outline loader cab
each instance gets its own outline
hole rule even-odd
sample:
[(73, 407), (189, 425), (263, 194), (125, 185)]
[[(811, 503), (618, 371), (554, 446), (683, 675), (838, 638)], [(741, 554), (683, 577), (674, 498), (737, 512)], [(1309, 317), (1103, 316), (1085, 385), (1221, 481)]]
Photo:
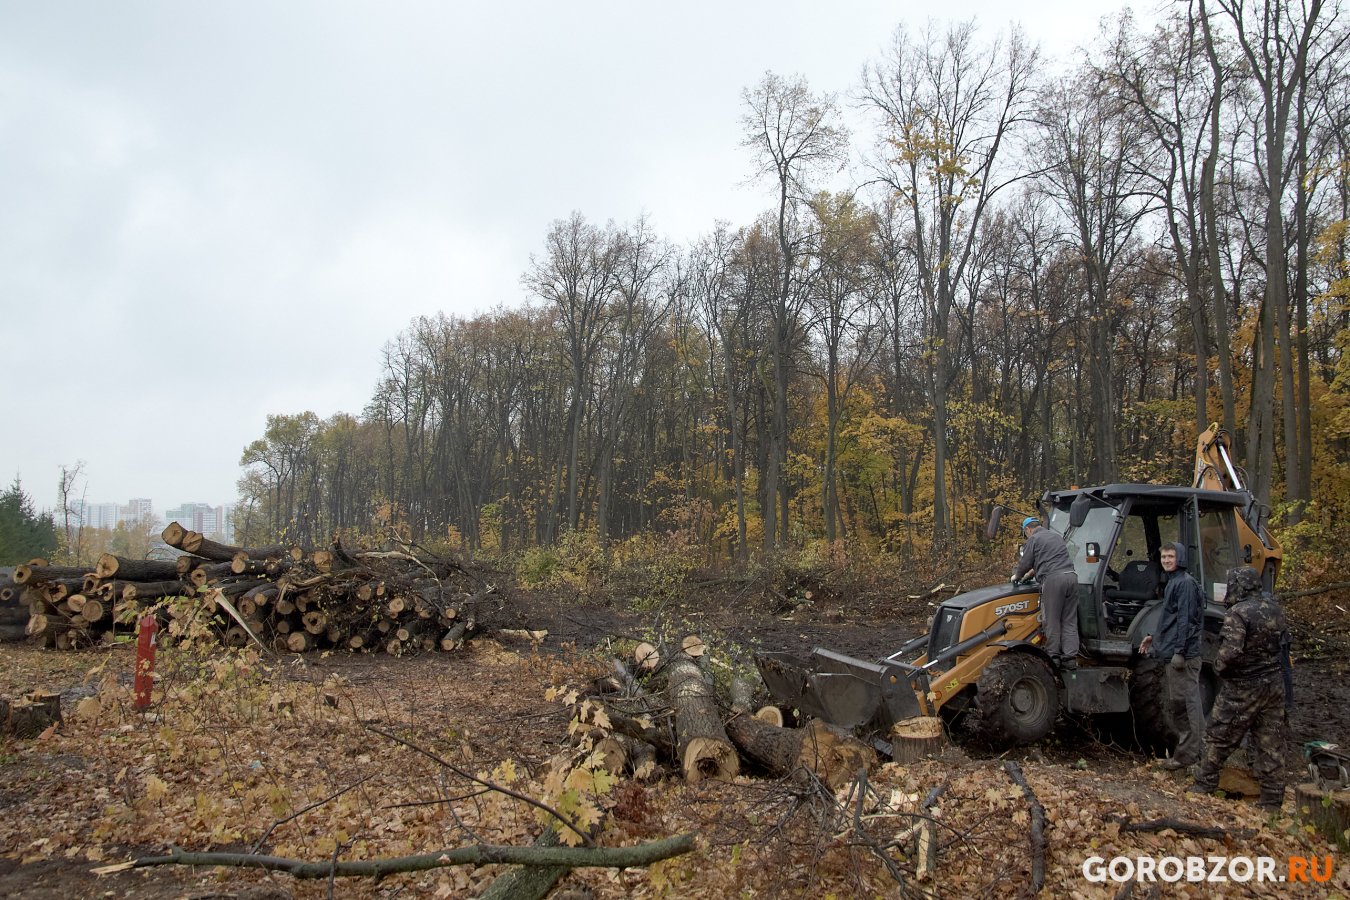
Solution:
[(1080, 638), (1089, 655), (1124, 661), (1156, 618), (1166, 578), (1160, 564), (1161, 547), (1176, 542), (1186, 547), (1188, 572), (1198, 581), (1211, 604), (1206, 615), (1206, 631), (1217, 635), (1223, 614), (1222, 605), (1228, 569), (1244, 563), (1239, 543), (1237, 515), (1241, 498), (1234, 493), (1187, 488), (1141, 485), (1111, 485), (1102, 487), (1050, 493), (1045, 498), (1050, 509), (1048, 526), (1064, 535), (1078, 577)]

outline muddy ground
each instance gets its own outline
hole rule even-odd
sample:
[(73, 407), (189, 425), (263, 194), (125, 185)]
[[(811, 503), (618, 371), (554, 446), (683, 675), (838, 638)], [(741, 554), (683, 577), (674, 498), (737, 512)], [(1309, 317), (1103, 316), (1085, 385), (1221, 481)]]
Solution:
[[(590, 602), (578, 597), (507, 591), (492, 626), (549, 630), (541, 647), (484, 639), (461, 652), (396, 659), (381, 655), (313, 654), (279, 663), (274, 678), (315, 690), (314, 745), (281, 732), (230, 745), (219, 771), (182, 766), (125, 716), (69, 725), (42, 740), (8, 741), (0, 749), (0, 897), (319, 897), (327, 886), (253, 872), (160, 868), (96, 877), (96, 866), (163, 851), (167, 843), (246, 850), (273, 819), (272, 813), (239, 811), (237, 840), (227, 829), (210, 841), (207, 816), (159, 799), (162, 823), (127, 784), (158, 772), (171, 794), (196, 792), (198, 808), (214, 784), (232, 782), (240, 809), (248, 770), (270, 767), (285, 745), (292, 775), (311, 772), (313, 797), (374, 771), (388, 804), (367, 800), (371, 809), (414, 803), (404, 755), (361, 727), (377, 723), (420, 729), (425, 741), (450, 733), (456, 749), (485, 770), (508, 758), (535, 772), (569, 746), (567, 710), (545, 698), (549, 687), (584, 682), (622, 640), (698, 631), (714, 647), (804, 652), (819, 644), (868, 659), (882, 656), (921, 630), (936, 598), (925, 590), (832, 592), (826, 584), (776, 591), (747, 583), (698, 585), (680, 599), (634, 612), (619, 602)], [(597, 869), (568, 877), (573, 896), (719, 896), (728, 888), (754, 896), (771, 889), (786, 896), (815, 896), (842, 883), (857, 896), (894, 896), (895, 886), (866, 862), (837, 863), (838, 849), (800, 861), (805, 833), (780, 824), (766, 828), (767, 817), (792, 815), (776, 787), (753, 781), (693, 788), (670, 780), (614, 811), (628, 839), (651, 839), (681, 830), (695, 830), (707, 844), (701, 867), (717, 878), (673, 866), (655, 882), (639, 870), (615, 876)], [(1130, 809), (1141, 819), (1188, 811), (1257, 842), (1272, 854), (1296, 851), (1307, 839), (1292, 820), (1268, 832), (1249, 803), (1186, 799), (1183, 779), (1160, 772), (1145, 757), (1102, 742), (1085, 730), (1066, 726), (1046, 742), (1014, 753), (1045, 800), (1060, 848), (1047, 878), (1050, 896), (1086, 895), (1073, 870), (1083, 855), (1064, 844), (1096, 845), (1098, 838), (1078, 836), (1101, 822), (1102, 810)], [(1350, 746), (1350, 629), (1336, 615), (1336, 598), (1320, 598), (1294, 609), (1305, 654), (1296, 668), (1297, 706), (1291, 720), (1290, 780), (1301, 774), (1298, 747), (1315, 738)], [(36, 688), (62, 691), (69, 710), (110, 672), (130, 673), (131, 648), (59, 654), (13, 645), (0, 648), (0, 691), (11, 695)], [(947, 759), (877, 776), (902, 793), (950, 780), (962, 802), (977, 803), (1001, 770), (994, 754), (962, 747)], [(399, 878), (382, 884), (338, 882), (335, 896), (471, 896), (483, 888), (492, 873), (456, 874)], [(945, 896), (974, 891), (1012, 897), (1026, 876), (1021, 863), (990, 851), (953, 875)], [(285, 846), (314, 857), (336, 812), (331, 805), (291, 823)], [(407, 821), (409, 840), (435, 841), (446, 827), (431, 818)], [(776, 841), (782, 846), (741, 857), (739, 847)], [(513, 837), (515, 843), (529, 843), (528, 823)], [(981, 833), (974, 825), (960, 840), (974, 842)], [(1264, 893), (1246, 884), (1235, 895)], [(398, 843), (372, 845), (389, 855)], [(966, 865), (951, 848), (952, 867)], [(1142, 848), (1160, 854), (1166, 843)]]

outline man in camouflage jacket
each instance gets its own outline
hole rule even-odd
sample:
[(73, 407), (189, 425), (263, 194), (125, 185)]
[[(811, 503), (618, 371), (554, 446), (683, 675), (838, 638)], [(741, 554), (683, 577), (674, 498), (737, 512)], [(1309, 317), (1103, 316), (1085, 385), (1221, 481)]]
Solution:
[(1259, 805), (1270, 812), (1279, 811), (1284, 795), (1283, 770), (1286, 758), (1286, 697), (1283, 670), (1287, 658), (1288, 630), (1281, 606), (1265, 590), (1255, 569), (1243, 566), (1229, 572), (1226, 602), (1229, 606), (1225, 619), (1216, 667), (1223, 682), (1213, 709), (1192, 791), (1211, 794), (1217, 788), (1222, 765), (1249, 732), (1252, 769), (1260, 785)]

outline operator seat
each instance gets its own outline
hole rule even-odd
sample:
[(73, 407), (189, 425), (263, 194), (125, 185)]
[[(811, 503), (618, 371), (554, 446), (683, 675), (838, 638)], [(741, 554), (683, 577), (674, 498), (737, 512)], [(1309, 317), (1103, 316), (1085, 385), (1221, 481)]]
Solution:
[(1124, 631), (1146, 604), (1156, 598), (1160, 579), (1160, 568), (1148, 560), (1131, 560), (1121, 571), (1118, 587), (1106, 588), (1104, 592), (1108, 626), (1113, 630)]

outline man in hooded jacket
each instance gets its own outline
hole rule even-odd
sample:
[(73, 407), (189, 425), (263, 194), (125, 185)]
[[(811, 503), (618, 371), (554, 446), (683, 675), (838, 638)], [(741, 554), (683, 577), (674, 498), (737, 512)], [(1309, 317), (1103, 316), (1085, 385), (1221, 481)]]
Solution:
[(1203, 744), (1205, 723), (1200, 694), (1200, 682), (1203, 622), (1205, 599), (1200, 585), (1187, 571), (1187, 552), (1184, 544), (1177, 542), (1161, 546), (1159, 560), (1167, 578), (1157, 635), (1147, 635), (1141, 643), (1139, 651), (1148, 657), (1165, 661), (1164, 676), (1168, 713), (1178, 733), (1178, 742), (1171, 758), (1162, 763), (1164, 768), (1176, 770), (1189, 767), (1199, 762)]
[(1287, 659), (1289, 634), (1283, 613), (1277, 601), (1265, 591), (1256, 569), (1244, 566), (1230, 571), (1225, 601), (1228, 605), (1216, 667), (1223, 680), (1204, 745), (1202, 758), (1191, 791), (1212, 794), (1217, 788), (1222, 765), (1249, 732), (1252, 769), (1260, 785), (1259, 805), (1272, 813), (1279, 810), (1283, 801), (1286, 727), (1288, 699), (1283, 671)]

